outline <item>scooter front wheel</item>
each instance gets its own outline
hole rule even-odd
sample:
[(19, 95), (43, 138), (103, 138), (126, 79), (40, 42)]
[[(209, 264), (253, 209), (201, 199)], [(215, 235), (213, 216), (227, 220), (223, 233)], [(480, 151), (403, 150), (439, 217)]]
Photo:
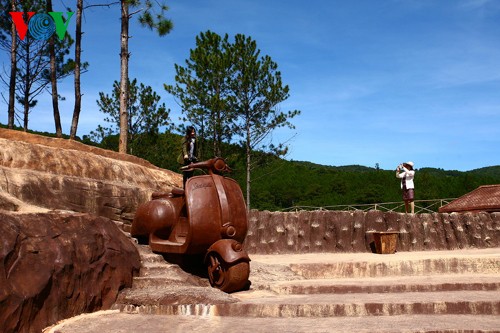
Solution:
[(245, 261), (242, 261), (231, 264), (226, 263), (217, 253), (212, 252), (208, 256), (207, 260), (208, 268), (208, 275), (211, 286), (228, 293), (244, 289), (249, 283), (248, 279), (250, 270), (249, 263)]

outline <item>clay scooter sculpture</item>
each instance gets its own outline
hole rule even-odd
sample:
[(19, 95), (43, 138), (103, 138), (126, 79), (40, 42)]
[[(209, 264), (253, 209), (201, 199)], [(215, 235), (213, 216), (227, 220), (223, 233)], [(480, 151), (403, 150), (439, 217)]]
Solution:
[(204, 262), (207, 267), (210, 284), (214, 287), (229, 293), (247, 288), (250, 283), (248, 279), (250, 270), (249, 265), (250, 259), (242, 245), (247, 232), (247, 211), (242, 192), (237, 182), (220, 174), (231, 170), (222, 158), (216, 158), (201, 162), (193, 163), (181, 169), (186, 170), (203, 169), (208, 170), (208, 175), (195, 176), (188, 179), (184, 190), (176, 187), (169, 193), (153, 193), (152, 200), (138, 207), (131, 229), (131, 235), (140, 239), (147, 239), (152, 250), (157, 253), (168, 254), (204, 255)]

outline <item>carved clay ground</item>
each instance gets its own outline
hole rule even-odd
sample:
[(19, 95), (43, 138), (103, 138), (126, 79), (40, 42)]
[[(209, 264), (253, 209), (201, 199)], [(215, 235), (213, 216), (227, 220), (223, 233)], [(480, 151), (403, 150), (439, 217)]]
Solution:
[[(211, 301), (197, 304), (165, 300), (161, 295), (170, 294), (177, 288), (169, 288), (162, 284), (135, 282), (133, 288), (142, 289), (136, 295), (144, 297), (134, 299), (132, 291), (127, 299), (121, 298), (116, 306), (121, 309), (72, 318), (46, 330), (46, 333), (121, 332), (139, 332), (146, 328), (150, 332), (183, 332), (192, 331), (215, 332), (446, 332), (497, 332), (500, 325), (500, 248), (492, 249), (428, 252), (397, 253), (392, 255), (349, 253), (337, 254), (273, 255), (254, 255), (251, 264), (251, 274), (252, 286), (250, 290), (226, 295), (213, 291)], [(171, 266), (171, 273), (157, 276), (164, 284), (172, 274)], [(190, 287), (191, 291), (200, 287)], [(144, 299), (149, 293), (150, 299)]]

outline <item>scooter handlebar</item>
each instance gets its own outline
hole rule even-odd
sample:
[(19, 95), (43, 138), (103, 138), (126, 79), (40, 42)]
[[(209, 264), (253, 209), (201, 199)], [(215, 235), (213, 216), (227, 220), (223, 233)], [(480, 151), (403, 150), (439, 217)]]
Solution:
[(194, 169), (205, 169), (210, 171), (208, 172), (231, 172), (232, 170), (227, 164), (224, 159), (216, 157), (212, 159), (200, 162), (191, 163), (188, 165), (181, 167), (182, 172), (183, 171), (190, 171)]

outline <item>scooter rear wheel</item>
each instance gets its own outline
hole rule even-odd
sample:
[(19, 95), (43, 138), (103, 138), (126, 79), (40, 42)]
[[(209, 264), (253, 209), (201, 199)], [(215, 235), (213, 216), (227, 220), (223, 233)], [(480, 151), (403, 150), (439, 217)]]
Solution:
[(208, 263), (208, 275), (211, 286), (228, 293), (244, 289), (249, 283), (248, 279), (250, 270), (249, 263), (245, 261), (238, 262), (233, 264), (229, 264), (222, 260), (220, 256), (216, 253), (210, 253), (207, 261)]

